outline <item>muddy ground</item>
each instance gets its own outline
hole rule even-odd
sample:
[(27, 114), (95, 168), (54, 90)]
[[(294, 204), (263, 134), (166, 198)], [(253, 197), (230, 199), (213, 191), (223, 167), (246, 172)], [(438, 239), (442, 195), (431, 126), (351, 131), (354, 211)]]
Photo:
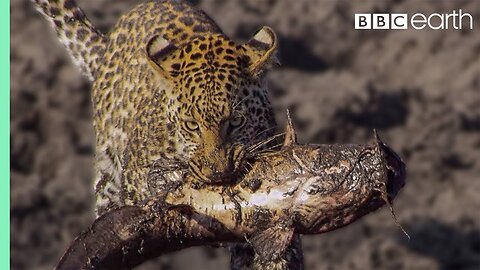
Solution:
[[(398, 218), (412, 237), (410, 242), (396, 226), (386, 208), (374, 213), (343, 229), (322, 235), (303, 237), (306, 269), (480, 269), (480, 1), (406, 1), (396, 0), (347, 2), (296, 0), (241, 1), (200, 0), (195, 2), (215, 19), (228, 35), (238, 40), (246, 40), (260, 25), (268, 25), (275, 29), (279, 38), (282, 67), (270, 73), (271, 99), (276, 109), (278, 122), (283, 125), (285, 108), (291, 108), (302, 142), (319, 143), (364, 143), (371, 137), (373, 128), (377, 128), (385, 141), (401, 154), (408, 166), (408, 184), (397, 199), (395, 206)], [(12, 269), (51, 269), (73, 238), (93, 220), (92, 150), (93, 140), (89, 84), (71, 63), (62, 46), (58, 44), (52, 31), (26, 0), (13, 0), (11, 6), (11, 262)], [(447, 12), (460, 8), (474, 16), (474, 30), (360, 31), (353, 29), (354, 12), (426, 13)], [(210, 248), (191, 248), (143, 265), (140, 269), (227, 269), (228, 257), (225, 250)], [(125, 12), (139, 2), (131, 0), (77, 0), (95, 24), (105, 31)]]

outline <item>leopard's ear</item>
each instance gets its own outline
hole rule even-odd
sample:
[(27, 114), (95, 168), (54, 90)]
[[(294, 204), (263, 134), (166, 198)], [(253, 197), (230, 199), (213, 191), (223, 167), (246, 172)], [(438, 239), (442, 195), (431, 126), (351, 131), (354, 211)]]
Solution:
[(172, 70), (172, 64), (174, 69), (177, 67), (175, 64), (171, 63), (171, 57), (178, 48), (160, 35), (156, 35), (149, 40), (145, 49), (147, 58), (148, 58), (150, 64), (158, 71), (166, 75), (171, 75), (175, 70)]
[(276, 36), (274, 32), (270, 27), (264, 26), (256, 32), (252, 38), (245, 44), (242, 46), (245, 48), (246, 52), (250, 59), (249, 68), (252, 74), (256, 75), (260, 73), (271, 65), (280, 65), (279, 61), (276, 55), (277, 49), (277, 40)]

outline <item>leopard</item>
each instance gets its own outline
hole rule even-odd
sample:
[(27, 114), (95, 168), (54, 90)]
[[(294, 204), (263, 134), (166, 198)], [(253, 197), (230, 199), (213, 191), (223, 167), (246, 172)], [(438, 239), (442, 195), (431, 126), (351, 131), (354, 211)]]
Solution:
[[(120, 18), (108, 34), (96, 29), (74, 0), (32, 0), (38, 9), (50, 23), (61, 43), (65, 45), (73, 61), (92, 83), (93, 118), (95, 134), (95, 177), (96, 215), (100, 216), (113, 209), (128, 205), (138, 205), (169, 185), (169, 177), (157, 177), (155, 181), (147, 181), (150, 175), (160, 167), (166, 176), (185, 170), (196, 185), (226, 184), (245, 168), (245, 158), (248, 148), (273, 137), (276, 124), (272, 106), (269, 99), (266, 72), (279, 63), (277, 56), (277, 38), (273, 30), (267, 26), (262, 27), (247, 41), (240, 44), (229, 38), (209, 16), (187, 1), (179, 0), (163, 0), (141, 3)], [(284, 258), (267, 268), (268, 261), (255, 265), (257, 254), (247, 245), (232, 245), (231, 269), (300, 269), (304, 267), (291, 267), (288, 259)], [(291, 254), (299, 254), (300, 244), (294, 244)]]

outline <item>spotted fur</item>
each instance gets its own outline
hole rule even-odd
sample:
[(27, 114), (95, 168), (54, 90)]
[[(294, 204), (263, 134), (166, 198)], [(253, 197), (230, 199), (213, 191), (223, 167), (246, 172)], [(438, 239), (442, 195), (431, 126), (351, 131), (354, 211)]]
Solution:
[(84, 75), (92, 81), (97, 70), (100, 66), (100, 62), (102, 58), (107, 41), (104, 35), (94, 28), (81, 9), (79, 8), (74, 0), (33, 0), (37, 9), (50, 23), (55, 30), (59, 39), (66, 47), (75, 64), (79, 67)]

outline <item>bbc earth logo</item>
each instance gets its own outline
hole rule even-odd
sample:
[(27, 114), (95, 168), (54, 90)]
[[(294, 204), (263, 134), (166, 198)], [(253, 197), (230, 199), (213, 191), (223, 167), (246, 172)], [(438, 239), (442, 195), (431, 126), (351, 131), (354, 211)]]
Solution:
[(420, 13), (416, 13), (411, 16), (405, 13), (356, 13), (355, 16), (355, 29), (366, 30), (364, 29), (382, 30), (391, 29), (395, 30), (400, 29), (408, 29), (411, 27), (416, 30), (427, 29), (437, 30), (456, 29), (454, 30), (468, 29), (473, 30), (474, 22), (472, 15), (459, 9), (458, 11), (454, 10), (450, 13), (434, 13), (427, 15)]

